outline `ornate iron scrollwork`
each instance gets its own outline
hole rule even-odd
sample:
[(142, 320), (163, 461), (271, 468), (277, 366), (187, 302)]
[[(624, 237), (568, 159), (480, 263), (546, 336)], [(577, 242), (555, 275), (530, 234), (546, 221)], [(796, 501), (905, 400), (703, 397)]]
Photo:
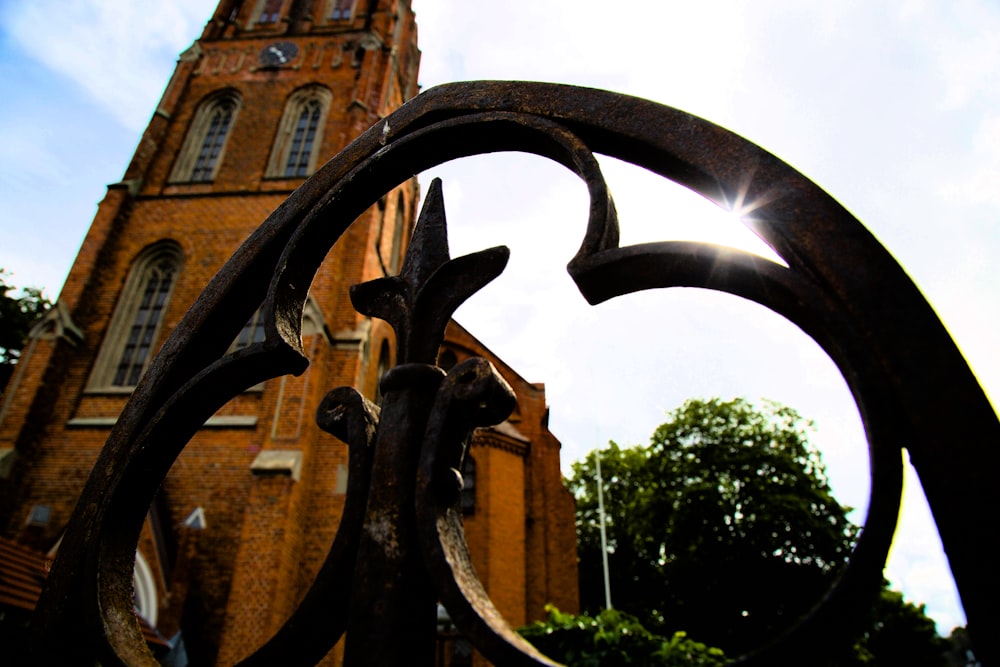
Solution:
[[(991, 477), (1000, 462), (1000, 422), (947, 332), (899, 266), (856, 219), (817, 186), (773, 156), (719, 126), (656, 103), (601, 91), (532, 83), (480, 82), (446, 85), (424, 93), (377, 124), (314, 175), (267, 219), (226, 264), (165, 344), (122, 414), (89, 480), (38, 607), (29, 658), (37, 663), (153, 664), (132, 613), (131, 570), (141, 525), (154, 493), (183, 447), (210, 415), (246, 387), (307, 366), (299, 335), (307, 289), (325, 255), (354, 219), (386, 192), (416, 172), (455, 158), (493, 151), (524, 151), (551, 158), (581, 176), (590, 194), (589, 219), (580, 249), (568, 269), (587, 300), (594, 304), (636, 290), (683, 285), (713, 288), (755, 301), (787, 317), (815, 340), (841, 369), (860, 408), (870, 443), (872, 495), (863, 534), (844, 573), (817, 608), (776, 643), (737, 661), (743, 665), (794, 662), (798, 648), (821, 640), (828, 619), (859, 613), (877, 590), (898, 513), (902, 474), (901, 448), (906, 447), (924, 486), (965, 604), (977, 652), (985, 663), (997, 657), (996, 643), (985, 631), (1000, 624), (996, 604), (1000, 581), (992, 562), (999, 503)], [(510, 630), (493, 607), (471, 569), (456, 503), (463, 444), (474, 427), (502, 420), (510, 410), (510, 391), (485, 360), (473, 360), (444, 373), (432, 363), (453, 308), (504, 269), (505, 248), (452, 260), (448, 256), (440, 191), (433, 186), (401, 274), (356, 287), (351, 296), (360, 312), (389, 321), (396, 330), (400, 364), (384, 378), (385, 402), (381, 413), (351, 389), (331, 391), (318, 412), (321, 426), (350, 444), (350, 488), (341, 527), (325, 564), (301, 606), (277, 635), (243, 664), (309, 664), (320, 659), (344, 631), (348, 636), (346, 661), (351, 665), (424, 664), (433, 658), (434, 603), (443, 600), (458, 627), (495, 664), (552, 665)], [(698, 244), (670, 242), (618, 247), (618, 217), (593, 152), (633, 162), (718, 202), (753, 202), (753, 228), (785, 261), (786, 267), (739, 252)], [(261, 301), (266, 315), (266, 340), (226, 355), (228, 344)]]

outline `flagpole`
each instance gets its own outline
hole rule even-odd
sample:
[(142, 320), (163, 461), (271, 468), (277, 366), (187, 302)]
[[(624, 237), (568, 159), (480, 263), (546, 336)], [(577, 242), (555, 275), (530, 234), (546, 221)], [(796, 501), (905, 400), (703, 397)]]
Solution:
[(603, 569), (606, 609), (612, 609), (610, 586), (606, 526), (605, 511), (603, 499), (603, 482), (601, 472), (601, 464), (600, 451), (595, 449), (595, 455), (597, 478), (598, 502), (601, 543), (601, 549)]

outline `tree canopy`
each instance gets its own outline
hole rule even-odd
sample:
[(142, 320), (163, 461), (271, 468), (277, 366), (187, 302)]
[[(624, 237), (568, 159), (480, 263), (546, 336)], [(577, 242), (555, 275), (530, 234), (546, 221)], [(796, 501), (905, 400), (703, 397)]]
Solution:
[(18, 295), (10, 295), (18, 289), (9, 283), (10, 274), (0, 268), (0, 391), (4, 388), (20, 355), (21, 347), (31, 328), (52, 305), (43, 295), (40, 289), (32, 287), (23, 288)]
[[(771, 402), (756, 406), (744, 400), (691, 400), (669, 414), (646, 446), (623, 448), (614, 443), (600, 453), (604, 481), (612, 600), (615, 608), (637, 616), (651, 631), (667, 637), (678, 631), (737, 656), (776, 637), (816, 604), (847, 561), (860, 530), (848, 520), (849, 510), (833, 497), (819, 453), (807, 440), (811, 424), (790, 408)], [(576, 497), (580, 561), (581, 606), (594, 614), (604, 605), (596, 482), (596, 451), (574, 465), (569, 487)], [(859, 642), (877, 643), (879, 635), (874, 629), (862, 638), (843, 636), (841, 649), (854, 660), (861, 650)]]
[(953, 642), (938, 635), (934, 621), (925, 615), (925, 605), (918, 605), (905, 601), (902, 593), (889, 589), (887, 580), (871, 611), (867, 628), (856, 646), (858, 662), (869, 667), (904, 665), (911, 667), (939, 667), (945, 664), (945, 654), (953, 649)]

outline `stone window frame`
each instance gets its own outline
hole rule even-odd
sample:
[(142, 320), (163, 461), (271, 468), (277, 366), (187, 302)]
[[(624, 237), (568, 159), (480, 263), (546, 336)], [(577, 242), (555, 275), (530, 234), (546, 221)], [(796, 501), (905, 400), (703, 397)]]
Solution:
[[(225, 151), (237, 120), (242, 104), (242, 96), (232, 88), (212, 93), (201, 102), (190, 125), (184, 142), (175, 162), (169, 181), (173, 183), (210, 183), (214, 181), (225, 156)], [(213, 123), (217, 113), (225, 112), (228, 106), (229, 116), (221, 142), (214, 139), (213, 143), (219, 144), (216, 154), (210, 157), (212, 161), (208, 168), (208, 172), (195, 177), (196, 169), (202, 170), (206, 167), (200, 160), (203, 156), (203, 150), (207, 148), (206, 142), (215, 137), (209, 133), (216, 127)]]
[(152, 570), (144, 556), (137, 549), (133, 575), (133, 592), (134, 606), (136, 613), (147, 621), (149, 625), (155, 628), (158, 620), (159, 603), (156, 585)]
[(392, 232), (392, 237), (390, 255), (390, 275), (397, 275), (403, 259), (403, 236), (406, 223), (406, 206), (403, 192), (399, 192), (397, 198), (394, 225)]
[(357, 0), (329, 0), (324, 15), (324, 19), (331, 22), (348, 21), (353, 20), (357, 5)]
[(183, 268), (184, 258), (180, 245), (173, 241), (165, 240), (146, 247), (135, 259), (120, 295), (89, 379), (87, 390), (93, 392), (130, 393), (136, 384), (115, 382), (119, 366), (123, 359), (130, 334), (141, 306), (143, 297), (153, 273), (166, 261), (172, 264), (173, 278), (152, 331), (148, 349), (142, 361), (141, 378), (158, 348), (157, 343), (161, 337), (166, 314)]
[[(289, 96), (275, 138), (265, 174), (266, 178), (304, 178), (315, 172), (321, 147), (326, 123), (333, 96), (332, 91), (321, 85), (310, 85), (296, 91)], [(296, 146), (296, 135), (302, 115), (317, 104), (319, 113), (308, 154), (303, 171), (300, 167), (303, 163), (300, 154), (293, 154), (293, 150)], [(293, 174), (288, 173), (289, 167), (294, 167)], [(294, 156), (294, 164), (289, 163)]]

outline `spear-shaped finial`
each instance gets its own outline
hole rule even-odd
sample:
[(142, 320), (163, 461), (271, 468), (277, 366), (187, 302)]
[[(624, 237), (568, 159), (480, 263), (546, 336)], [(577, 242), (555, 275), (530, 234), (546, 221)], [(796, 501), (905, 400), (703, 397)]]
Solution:
[(431, 183), (404, 259), (400, 275), (382, 278), (353, 286), (350, 292), (353, 305), (360, 313), (387, 321), (395, 330), (397, 338), (397, 363), (434, 363), (447, 323), (459, 305), (499, 275), (505, 267), (509, 257), (509, 249), (502, 245), (455, 259), (450, 258), (447, 237), (447, 226), (440, 178)]

